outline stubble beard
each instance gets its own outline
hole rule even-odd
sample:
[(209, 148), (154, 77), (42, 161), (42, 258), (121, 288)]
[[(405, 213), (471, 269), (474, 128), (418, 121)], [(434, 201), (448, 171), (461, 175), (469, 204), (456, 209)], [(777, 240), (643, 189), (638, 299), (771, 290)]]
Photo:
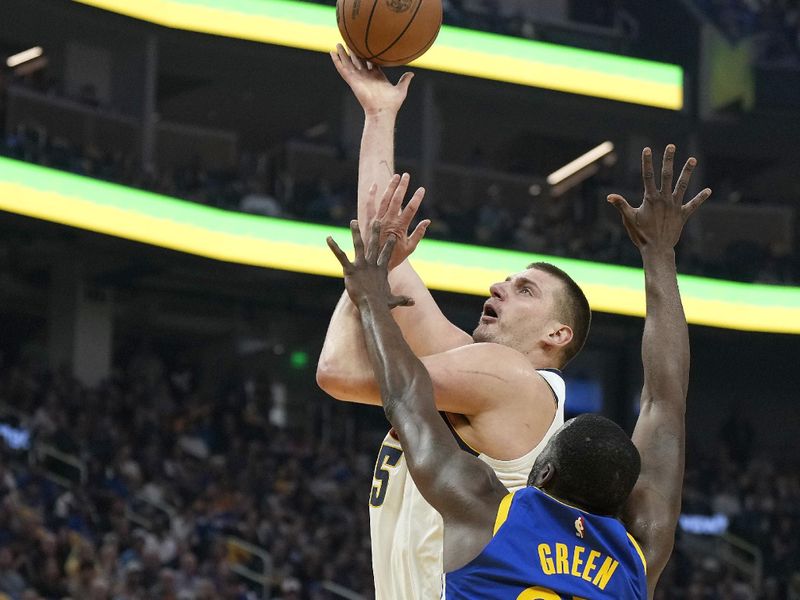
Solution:
[(500, 343), (497, 341), (497, 337), (493, 331), (489, 330), (487, 324), (480, 323), (473, 332), (472, 336), (474, 342), (479, 343)]

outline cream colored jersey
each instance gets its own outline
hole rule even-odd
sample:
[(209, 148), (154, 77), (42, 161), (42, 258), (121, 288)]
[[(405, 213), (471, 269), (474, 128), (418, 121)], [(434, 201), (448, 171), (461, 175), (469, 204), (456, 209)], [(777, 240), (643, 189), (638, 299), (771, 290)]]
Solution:
[[(391, 430), (385, 438), (376, 461), (373, 485), (370, 496), (370, 521), (373, 570), (377, 600), (437, 600), (441, 595), (443, 540), (443, 524), (441, 516), (424, 499), (416, 487), (408, 471), (400, 443)], [(551, 425), (541, 442), (525, 455), (517, 459), (506, 461), (497, 460), (479, 453), (479, 458), (491, 466), (502, 483), (512, 492), (525, 486), (533, 463), (555, 431), (564, 423), (565, 382), (557, 371), (539, 370), (540, 374), (552, 388), (557, 404), (557, 410)], [(459, 444), (465, 451), (474, 452), (454, 433)]]

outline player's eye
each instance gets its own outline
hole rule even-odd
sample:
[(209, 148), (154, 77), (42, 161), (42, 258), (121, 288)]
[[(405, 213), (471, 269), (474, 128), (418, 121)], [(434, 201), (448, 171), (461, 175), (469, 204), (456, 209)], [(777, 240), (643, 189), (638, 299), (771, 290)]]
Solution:
[(531, 288), (525, 287), (523, 288), (522, 289), (522, 293), (525, 293), (531, 296), (533, 295)]

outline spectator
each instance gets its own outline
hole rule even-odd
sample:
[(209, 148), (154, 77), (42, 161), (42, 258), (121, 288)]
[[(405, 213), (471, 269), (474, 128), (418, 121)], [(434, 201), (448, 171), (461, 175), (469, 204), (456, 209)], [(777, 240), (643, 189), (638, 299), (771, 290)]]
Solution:
[[(23, 463), (13, 465), (0, 454), (0, 590), (15, 599), (36, 594), (48, 599), (68, 596), (96, 600), (246, 598), (250, 592), (232, 570), (234, 563), (272, 574), (271, 597), (289, 600), (333, 600), (321, 583), (331, 581), (369, 597), (372, 588), (367, 517), (362, 495), (372, 470), (372, 446), (348, 448), (333, 442), (320, 444), (310, 432), (288, 434), (269, 422), (257, 387), (247, 386), (223, 396), (224, 400), (204, 405), (198, 398), (166, 385), (175, 375), (153, 353), (94, 392), (61, 375), (55, 377), (10, 367), (0, 374), (0, 387), (9, 403), (37, 415), (36, 398), (45, 398), (49, 418), (69, 429), (86, 420), (89, 432), (103, 422), (111, 439), (108, 449), (87, 435), (75, 436), (80, 455), (99, 462), (105, 476), (56, 494)], [(800, 552), (794, 534), (800, 526), (800, 471), (754, 458), (747, 444), (753, 436), (730, 421), (718, 447), (710, 457), (691, 457), (686, 475), (684, 510), (696, 514), (727, 514), (731, 533), (760, 547), (766, 560), (764, 592), (756, 596), (751, 580), (728, 564), (691, 551), (680, 540), (656, 597), (662, 600), (693, 598), (787, 598), (793, 591)], [(141, 391), (167, 390), (170, 419), (146, 419), (164, 399)], [(263, 549), (265, 557), (256, 557), (227, 544), (231, 534)], [(161, 511), (147, 512), (141, 499), (170, 504), (175, 515), (169, 523)], [(125, 511), (135, 511), (145, 527), (131, 527)], [(46, 441), (58, 435), (59, 429), (45, 428), (38, 433)], [(115, 470), (124, 473), (125, 485), (115, 483)], [(229, 438), (224, 445), (213, 441), (220, 432)]]
[(21, 600), (23, 593), (27, 587), (26, 582), (20, 574), (17, 569), (16, 561), (11, 549), (6, 546), (0, 549), (0, 591), (8, 595), (11, 600)]
[[(196, 156), (188, 165), (173, 172), (146, 172), (136, 169), (130, 158), (93, 148), (82, 148), (65, 140), (52, 137), (41, 127), (21, 125), (6, 135), (0, 151), (13, 157), (91, 176), (105, 178), (194, 201), (271, 217), (296, 218), (342, 226), (349, 221), (355, 189), (324, 177), (296, 181), (289, 171), (279, 172), (273, 194), (263, 183), (266, 178), (263, 167), (256, 167), (243, 155), (239, 173), (213, 173)], [(638, 264), (638, 254), (626, 240), (620, 222), (597, 218), (604, 191), (587, 182), (574, 197), (549, 199), (543, 211), (540, 205), (526, 214), (514, 209), (498, 183), (489, 184), (483, 204), (471, 206), (452, 196), (441, 195), (427, 200), (422, 210), (433, 221), (426, 234), (430, 238), (445, 238), (453, 241), (511, 248), (539, 253), (624, 264)], [(769, 248), (751, 241), (733, 240), (726, 249), (723, 266), (691, 250), (698, 245), (688, 245), (680, 258), (681, 269), (688, 272), (739, 280), (778, 284), (790, 284), (800, 280), (800, 262), (797, 251), (785, 244), (772, 244)], [(59, 446), (71, 452), (76, 447), (62, 421), (56, 421), (46, 403), (38, 408), (35, 429), (50, 432), (60, 428)], [(139, 478), (138, 465), (127, 462), (121, 466), (119, 485), (128, 485)], [(479, 145), (469, 155), (467, 166), (486, 165), (487, 161)], [(158, 406), (168, 412), (170, 404), (166, 402)], [(199, 438), (186, 440), (197, 445)], [(469, 6), (483, 6), (481, 0)], [(143, 367), (134, 361), (132, 369)], [(152, 379), (152, 372), (140, 384)]]

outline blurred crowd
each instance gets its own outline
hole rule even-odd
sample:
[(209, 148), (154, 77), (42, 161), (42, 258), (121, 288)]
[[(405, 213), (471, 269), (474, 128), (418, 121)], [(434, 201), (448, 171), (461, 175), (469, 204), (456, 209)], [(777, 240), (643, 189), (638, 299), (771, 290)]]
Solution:
[[(535, 2), (524, 0), (443, 0), (444, 24), (527, 38), (539, 38), (543, 26), (566, 21), (579, 26), (583, 24), (628, 33), (637, 31), (635, 21), (618, 0), (550, 0)], [(695, 4), (732, 40), (754, 37), (757, 43), (758, 59), (766, 63), (779, 63), (800, 65), (800, 3), (796, 0), (694, 0)], [(310, 0), (321, 4), (336, 5), (335, 0)]]
[[(242, 154), (237, 165), (230, 169), (209, 169), (195, 158), (182, 167), (170, 170), (145, 169), (132, 157), (91, 146), (83, 146), (61, 137), (50, 135), (42, 126), (21, 126), (5, 133), (0, 143), (0, 154), (50, 167), (222, 208), (267, 216), (345, 226), (351, 217), (356, 194), (355, 176), (334, 181), (322, 177), (310, 178), (266, 165), (264, 161), (250, 154)], [(599, 211), (607, 208), (603, 200), (610, 190), (600, 175), (588, 181), (572, 192), (568, 200), (548, 202), (516, 202), (517, 209), (508, 201), (501, 183), (488, 185), (479, 201), (466, 204), (458, 194), (438, 194), (423, 205), (420, 217), (433, 219), (427, 235), (432, 238), (624, 265), (639, 265), (639, 255), (627, 239), (626, 233), (615, 216), (602, 218)], [(684, 273), (752, 282), (791, 284), (800, 281), (800, 256), (779, 246), (734, 240), (717, 259), (713, 259), (693, 250), (698, 244), (686, 244), (678, 249), (679, 270)], [(347, 174), (349, 167), (342, 153), (340, 170)]]
[[(443, 10), (443, 22), (448, 25), (520, 37), (537, 38), (538, 26), (542, 24), (564, 22), (581, 23), (609, 29), (624, 25), (625, 16), (617, 0), (545, 0), (537, 2), (526, 0), (442, 0)], [(337, 0), (309, 0), (320, 4), (335, 5)]]
[[(100, 148), (94, 145), (82, 145), (64, 137), (50, 135), (44, 127), (33, 125), (25, 125), (6, 132), (0, 145), (0, 154), (57, 169), (227, 209), (237, 210), (255, 206), (254, 211), (273, 216), (281, 216), (281, 209), (276, 203), (272, 209), (263, 202), (252, 202), (252, 198), (258, 194), (260, 188), (246, 171), (217, 170), (204, 167), (199, 160), (194, 160), (179, 169), (161, 171), (144, 167), (130, 155)], [(264, 202), (271, 204), (267, 197)]]
[[(154, 355), (142, 354), (97, 389), (88, 389), (67, 376), (18, 367), (4, 369), (0, 379), (0, 402), (26, 416), (14, 426), (29, 430), (36, 444), (46, 443), (81, 460), (86, 466), (85, 480), (59, 486), (47, 477), (46, 469), (63, 476), (66, 470), (58, 461), (30, 466), (23, 452), (4, 449), (0, 463), (0, 598), (14, 600), (69, 599), (76, 600), (249, 600), (257, 598), (326, 600), (333, 598), (321, 586), (328, 581), (369, 596), (372, 587), (366, 503), (374, 458), (370, 449), (350, 452), (340, 439), (322, 443), (317, 435), (276, 427), (270, 417), (270, 396), (248, 380), (231, 386), (210, 401), (197, 397), (190, 368), (167, 369)], [(270, 575), (265, 594), (232, 571), (237, 564)], [(227, 541), (231, 535), (268, 552), (267, 565)], [(168, 505), (173, 514), (155, 508)]]
[(776, 462), (775, 457), (760, 456), (754, 449), (754, 431), (746, 421), (734, 414), (723, 425), (719, 441), (712, 452), (688, 454), (682, 508), (683, 514), (704, 515), (718, 519), (722, 516), (727, 522), (727, 532), (751, 544), (762, 556), (762, 579), (759, 586), (729, 563), (720, 559), (722, 544), (707, 553), (688, 552), (690, 534), (680, 529), (675, 553), (662, 579), (660, 594), (655, 598), (668, 599), (709, 600), (723, 598), (733, 600), (767, 599), (778, 600), (800, 598), (800, 543), (796, 534), (800, 529), (800, 468), (795, 457), (788, 457), (789, 462)]
[[(624, 9), (621, 2), (613, 0), (549, 0), (542, 2), (530, 2), (526, 0), (443, 0), (446, 24), (529, 38), (538, 38), (542, 24), (567, 20), (575, 24), (583, 24), (628, 32), (637, 30), (632, 18)], [(752, 37), (756, 43), (757, 59), (762, 62), (800, 66), (800, 3), (796, 0), (695, 0), (697, 6), (708, 15), (732, 41)]]
[[(0, 402), (24, 415), (14, 426), (31, 432), (34, 445), (46, 443), (80, 459), (88, 467), (84, 481), (57, 484), (47, 474), (65, 474), (58, 464), (27, 460), (26, 451), (3, 447), (0, 463), (0, 598), (14, 600), (217, 600), (331, 600), (326, 584), (338, 584), (370, 599), (372, 594), (367, 504), (375, 446), (366, 436), (352, 443), (274, 424), (269, 393), (245, 379), (207, 399), (195, 389), (193, 371), (184, 365), (169, 368), (152, 353), (140, 353), (101, 386), (90, 390), (64, 374), (17, 366), (4, 368), (0, 378)], [(759, 548), (763, 554), (763, 581), (755, 580), (712, 554), (692, 552), (682, 533), (656, 596), (659, 600), (771, 600), (800, 598), (800, 548), (795, 534), (800, 526), (800, 469), (751, 455), (752, 435), (739, 429), (709, 457), (689, 455), (683, 512), (727, 515), (731, 532)], [(230, 535), (249, 542), (268, 553), (269, 586), (265, 594), (233, 572), (237, 564), (263, 571), (263, 565), (227, 541)], [(131, 515), (148, 516), (146, 506), (171, 505), (173, 514), (154, 511), (144, 524)]]

